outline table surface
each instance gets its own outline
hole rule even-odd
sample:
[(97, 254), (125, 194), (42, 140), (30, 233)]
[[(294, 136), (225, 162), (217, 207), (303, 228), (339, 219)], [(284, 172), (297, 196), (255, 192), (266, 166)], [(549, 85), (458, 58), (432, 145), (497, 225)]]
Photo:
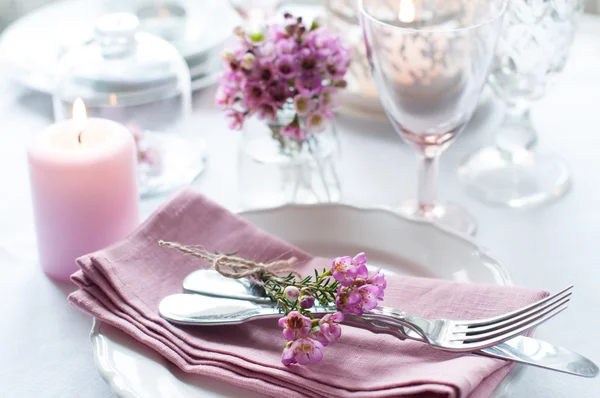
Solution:
[[(441, 162), (440, 189), (442, 197), (462, 204), (476, 217), (479, 227), (477, 239), (505, 264), (517, 284), (555, 291), (570, 283), (576, 286), (570, 309), (538, 329), (538, 337), (583, 353), (600, 363), (600, 341), (597, 336), (600, 325), (600, 266), (596, 257), (600, 226), (600, 184), (593, 174), (600, 169), (600, 18), (584, 16), (569, 63), (554, 88), (532, 111), (534, 122), (540, 133), (539, 150), (556, 151), (566, 159), (572, 170), (572, 187), (564, 197), (554, 203), (528, 211), (489, 207), (466, 196), (456, 180), (456, 168), (462, 158), (475, 149), (491, 142), (491, 134), (502, 118), (502, 106), (490, 96), (482, 104), (461, 137), (444, 154)], [(25, 153), (25, 146), (30, 137), (52, 121), (52, 109), (49, 97), (22, 89), (9, 81), (0, 69), (0, 344), (0, 397), (108, 397), (113, 395), (96, 371), (88, 336), (92, 319), (67, 306), (66, 297), (73, 287), (52, 282), (44, 276), (35, 259), (35, 245)], [(371, 205), (396, 202), (415, 193), (415, 155), (393, 132), (389, 123), (338, 117), (342, 154), (339, 166), (345, 202)], [(214, 88), (195, 95), (193, 115), (188, 129), (207, 142), (210, 152), (209, 167), (193, 186), (230, 209), (237, 207), (235, 162), (239, 133), (228, 131), (222, 116), (213, 105)], [(586, 379), (530, 368), (512, 389), (514, 397), (600, 397), (599, 379)], [(147, 216), (163, 201), (165, 197), (142, 201), (143, 216)]]

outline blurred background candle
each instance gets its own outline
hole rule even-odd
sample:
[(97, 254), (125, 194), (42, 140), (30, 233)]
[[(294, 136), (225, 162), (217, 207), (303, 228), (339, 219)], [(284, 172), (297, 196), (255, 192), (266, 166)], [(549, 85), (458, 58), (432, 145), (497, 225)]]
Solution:
[(67, 280), (72, 273), (78, 269), (74, 259), (84, 254), (98, 250), (123, 238), (138, 225), (138, 197), (136, 181), (136, 155), (134, 142), (131, 133), (119, 123), (103, 119), (86, 118), (84, 103), (79, 99), (73, 107), (73, 119), (54, 124), (35, 137), (28, 149), (28, 158), (40, 261), (45, 273), (50, 277), (60, 280)]

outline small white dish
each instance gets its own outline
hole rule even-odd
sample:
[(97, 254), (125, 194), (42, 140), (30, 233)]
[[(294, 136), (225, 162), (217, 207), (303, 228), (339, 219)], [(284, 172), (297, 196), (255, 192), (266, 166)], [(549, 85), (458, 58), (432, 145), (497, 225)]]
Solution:
[[(49, 94), (54, 90), (54, 74), (60, 58), (68, 47), (82, 43), (91, 37), (95, 20), (107, 11), (102, 1), (94, 0), (64, 0), (48, 4), (14, 22), (0, 35), (0, 61), (11, 77), (28, 88)], [(192, 71), (193, 89), (203, 88), (214, 83), (220, 69), (219, 56), (224, 43), (231, 35), (233, 29), (240, 21), (239, 15), (223, 0), (203, 0), (201, 1), (189, 1), (188, 18), (195, 23), (187, 23), (183, 37), (172, 44), (183, 54)]]
[[(486, 251), (469, 238), (461, 236), (429, 223), (410, 220), (383, 209), (365, 209), (339, 204), (323, 204), (310, 206), (289, 205), (273, 209), (241, 212), (242, 216), (260, 228), (315, 255), (331, 257), (365, 251), (369, 258), (369, 263), (394, 273), (442, 279), (460, 282), (472, 282), (502, 285), (512, 285), (511, 280), (505, 268)], [(260, 396), (201, 376), (186, 374), (156, 353), (118, 330), (96, 320), (91, 333), (95, 362), (100, 373), (119, 397), (175, 396), (180, 397), (257, 397)], [(511, 383), (520, 367), (516, 367), (495, 392), (494, 398), (505, 396)]]

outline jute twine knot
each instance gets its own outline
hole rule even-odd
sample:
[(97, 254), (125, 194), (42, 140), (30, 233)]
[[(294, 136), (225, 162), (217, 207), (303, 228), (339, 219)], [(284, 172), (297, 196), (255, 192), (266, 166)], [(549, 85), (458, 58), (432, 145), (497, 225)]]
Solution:
[(290, 267), (298, 260), (294, 257), (284, 260), (277, 260), (266, 263), (257, 262), (232, 255), (213, 253), (209, 252), (203, 248), (196, 246), (190, 246), (172, 242), (167, 242), (160, 240), (159, 245), (175, 249), (185, 254), (200, 258), (210, 263), (213, 268), (222, 275), (229, 278), (237, 279), (251, 277), (259, 281), (265, 273), (277, 274), (278, 273), (292, 273), (299, 277), (300, 275)]

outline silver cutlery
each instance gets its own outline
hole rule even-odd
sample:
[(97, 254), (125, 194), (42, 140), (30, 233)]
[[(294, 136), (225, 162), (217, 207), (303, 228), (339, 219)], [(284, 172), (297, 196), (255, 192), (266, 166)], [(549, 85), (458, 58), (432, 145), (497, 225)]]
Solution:
[[(586, 377), (595, 377), (598, 373), (598, 367), (590, 360), (570, 350), (536, 339), (524, 336), (515, 336), (505, 342), (473, 352), (475, 354), (513, 361), (543, 368)], [(207, 269), (194, 271), (186, 277), (183, 283), (184, 290), (208, 296), (231, 298), (265, 304), (272, 304), (271, 300), (264, 295), (264, 291), (259, 285), (248, 279), (235, 279), (225, 278), (214, 270)], [(369, 326), (378, 328), (372, 332), (392, 334), (401, 339), (424, 340), (419, 334), (403, 326), (391, 327), (379, 321), (373, 321)], [(353, 322), (353, 326), (365, 328), (367, 323), (363, 318)]]
[[(213, 326), (218, 325), (227, 325), (243, 323), (251, 319), (279, 318), (282, 314), (272, 305), (259, 304), (250, 301), (219, 297), (213, 297), (194, 294), (176, 294), (167, 297), (160, 302), (159, 309), (160, 316), (176, 324)], [(474, 354), (507, 360), (584, 377), (595, 377), (598, 373), (598, 367), (590, 360), (570, 350), (535, 339), (522, 336), (517, 336), (502, 343), (472, 352)], [(368, 330), (374, 333), (390, 334), (401, 339), (407, 338), (419, 341), (424, 341), (422, 337), (415, 332), (402, 326), (397, 327), (381, 321), (368, 321), (361, 317), (346, 316), (344, 323), (353, 326)], [(316, 312), (322, 314), (335, 311), (333, 307), (316, 307)]]
[[(568, 307), (572, 285), (555, 294), (520, 309), (498, 316), (477, 320), (465, 320), (427, 319), (409, 314), (389, 307), (378, 307), (361, 317), (366, 320), (371, 321), (383, 322), (397, 327), (402, 326), (411, 329), (432, 346), (449, 351), (473, 351), (495, 345), (522, 333), (544, 322)], [(272, 301), (264, 295), (261, 287), (249, 279), (239, 279), (235, 280), (224, 277), (214, 270), (198, 270), (187, 276), (182, 283), (185, 291), (216, 297), (222, 296), (243, 300), (248, 300), (260, 304), (273, 305)], [(245, 320), (252, 320), (253, 312), (247, 312)]]
[[(494, 317), (476, 320), (427, 319), (406, 313), (393, 308), (380, 306), (362, 315), (359, 319), (369, 322), (389, 326), (402, 326), (410, 329), (417, 333), (426, 342), (433, 347), (448, 351), (461, 352), (473, 351), (489, 347), (509, 339), (549, 319), (567, 307), (571, 293), (571, 286), (553, 295), (514, 311)], [(279, 310), (273, 302), (266, 304), (255, 303), (237, 300), (246, 303), (250, 306), (244, 309), (231, 307), (229, 313), (222, 313), (216, 318), (214, 312), (209, 314), (210, 323), (219, 324), (239, 324), (259, 318), (281, 316)], [(314, 307), (310, 310), (315, 314), (322, 314), (333, 313), (337, 311), (335, 305)], [(203, 324), (208, 324), (207, 318), (198, 312), (194, 317), (194, 323)], [(179, 307), (169, 302), (173, 300), (180, 300), (181, 296), (173, 295), (164, 299), (170, 309)], [(186, 322), (182, 317), (181, 322)], [(159, 307), (161, 314), (163, 310)]]

